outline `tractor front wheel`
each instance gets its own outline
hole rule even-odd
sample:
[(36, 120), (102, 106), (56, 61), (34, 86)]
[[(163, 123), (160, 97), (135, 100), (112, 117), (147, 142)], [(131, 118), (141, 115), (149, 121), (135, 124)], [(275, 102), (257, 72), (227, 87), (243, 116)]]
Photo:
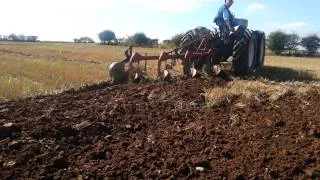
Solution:
[(237, 41), (236, 40), (233, 49), (233, 65), (236, 76), (237, 75), (243, 76), (244, 75), (249, 75), (255, 72), (256, 70), (256, 65), (257, 39), (256, 34), (252, 32), (253, 31), (246, 29), (248, 30), (245, 30), (243, 35), (241, 39)]

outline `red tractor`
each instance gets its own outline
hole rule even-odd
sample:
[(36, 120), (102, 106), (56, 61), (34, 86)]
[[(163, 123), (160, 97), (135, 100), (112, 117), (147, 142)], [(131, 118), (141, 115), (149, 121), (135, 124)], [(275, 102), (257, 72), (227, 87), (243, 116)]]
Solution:
[[(141, 61), (158, 60), (158, 77), (166, 79), (164, 78), (171, 76), (168, 70), (170, 67), (166, 66), (163, 70), (161, 65), (163, 61), (171, 60), (171, 66), (173, 66), (180, 60), (183, 66), (183, 78), (190, 78), (194, 77), (198, 74), (207, 75), (217, 75), (220, 71), (219, 67), (223, 64), (231, 64), (235, 74), (241, 76), (246, 75), (250, 75), (254, 73), (263, 66), (265, 53), (265, 36), (264, 32), (258, 31), (254, 31), (247, 29), (246, 25), (242, 25), (235, 27), (236, 31), (226, 36), (215, 29), (211, 30), (204, 27), (200, 27), (187, 31), (181, 38), (179, 47), (176, 48), (169, 52), (163, 52), (159, 55), (152, 56), (142, 55), (136, 52), (134, 54), (131, 47), (126, 51), (126, 57), (123, 61), (112, 63), (109, 68), (109, 76), (113, 83), (119, 83), (126, 82), (131, 77), (138, 78), (139, 74), (135, 70), (135, 64), (139, 64)], [(132, 76), (132, 72), (135, 72), (134, 76)]]

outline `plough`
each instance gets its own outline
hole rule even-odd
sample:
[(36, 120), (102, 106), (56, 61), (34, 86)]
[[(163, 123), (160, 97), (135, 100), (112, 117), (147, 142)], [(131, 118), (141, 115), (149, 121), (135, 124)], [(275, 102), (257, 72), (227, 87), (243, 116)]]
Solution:
[[(159, 55), (143, 55), (137, 52), (132, 53), (132, 47), (129, 47), (125, 52), (126, 57), (123, 61), (112, 63), (109, 68), (109, 76), (113, 83), (122, 83), (127, 82), (134, 72), (134, 79), (138, 79), (140, 77), (139, 73), (140, 73), (139, 69), (141, 62), (145, 62), (144, 72), (147, 70), (147, 61), (157, 61), (157, 76), (162, 79), (167, 79), (172, 76), (168, 70), (177, 64), (178, 61), (181, 61), (183, 66), (183, 78), (193, 78), (200, 74), (203, 75), (219, 75), (220, 71), (220, 64), (231, 63), (236, 75), (248, 75), (253, 73), (263, 66), (265, 49), (265, 36), (263, 32), (259, 31), (252, 31), (243, 26), (238, 26), (235, 32), (229, 35), (225, 38), (226, 36), (216, 30), (210, 30), (203, 27), (199, 27), (185, 33), (180, 40), (180, 46), (168, 52), (163, 52)], [(166, 61), (166, 66), (162, 70), (162, 63)], [(171, 61), (170, 65), (168, 65), (167, 61)]]

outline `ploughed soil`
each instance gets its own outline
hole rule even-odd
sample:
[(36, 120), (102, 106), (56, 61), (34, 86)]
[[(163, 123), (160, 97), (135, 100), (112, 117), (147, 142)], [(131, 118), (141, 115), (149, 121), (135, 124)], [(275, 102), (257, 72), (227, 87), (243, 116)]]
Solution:
[(0, 104), (0, 179), (104, 179), (183, 179), (187, 178), (206, 179), (244, 179), (307, 178), (316, 179), (320, 177), (320, 91), (313, 88), (301, 96), (290, 90), (275, 101), (269, 101), (269, 94), (261, 93), (251, 100), (244, 100), (235, 96), (213, 107), (209, 105), (204, 94), (206, 88), (226, 86), (226, 82), (213, 79), (192, 79), (173, 83), (128, 84), (112, 86), (107, 83), (78, 90), (72, 90), (53, 96), (45, 96), (4, 103)]

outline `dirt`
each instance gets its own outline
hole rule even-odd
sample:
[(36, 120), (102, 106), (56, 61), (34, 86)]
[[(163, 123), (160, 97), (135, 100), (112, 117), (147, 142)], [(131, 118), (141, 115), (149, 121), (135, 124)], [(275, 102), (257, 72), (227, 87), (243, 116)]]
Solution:
[(276, 101), (270, 101), (268, 94), (262, 93), (252, 100), (243, 100), (237, 97), (228, 100), (218, 106), (209, 107), (203, 89), (226, 86), (227, 82), (211, 79), (193, 79), (174, 83), (155, 83), (139, 85), (132, 84), (111, 86), (108, 83), (85, 88), (79, 91), (72, 90), (53, 96), (45, 96), (4, 103), (0, 104), (0, 178), (5, 179), (102, 179), (183, 179), (187, 178), (202, 179), (274, 179), (278, 178), (315, 179), (320, 178), (320, 92), (316, 89), (309, 90), (303, 96), (291, 91), (284, 94)]

